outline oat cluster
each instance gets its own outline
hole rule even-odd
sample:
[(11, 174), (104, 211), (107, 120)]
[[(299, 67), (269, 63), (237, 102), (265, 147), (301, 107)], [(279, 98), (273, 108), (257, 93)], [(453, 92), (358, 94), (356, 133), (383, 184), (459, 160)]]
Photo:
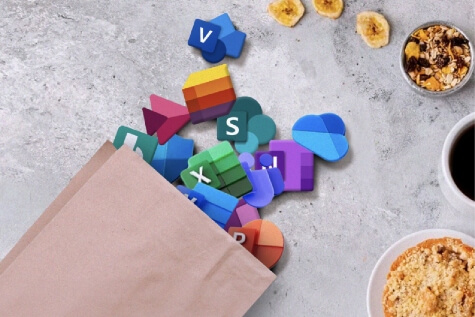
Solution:
[(449, 238), (427, 240), (414, 247), (407, 250), (394, 262), (388, 275), (383, 297), (383, 303), (386, 317), (402, 317), (406, 316), (431, 317), (475, 317), (475, 252), (473, 248), (463, 244), (461, 240)]
[(468, 41), (462, 34), (455, 29), (442, 25), (436, 25), (424, 29), (420, 29), (412, 34), (405, 48), (405, 70), (413, 81), (419, 86), (432, 91), (442, 91), (453, 88), (464, 78), (468, 71), (471, 63), (471, 53), (469, 48)]

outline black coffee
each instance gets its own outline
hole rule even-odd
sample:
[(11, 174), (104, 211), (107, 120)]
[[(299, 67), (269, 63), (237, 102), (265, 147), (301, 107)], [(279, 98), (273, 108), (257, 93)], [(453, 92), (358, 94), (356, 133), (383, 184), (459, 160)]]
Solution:
[(475, 165), (474, 155), (475, 129), (475, 125), (472, 125), (465, 130), (454, 143), (449, 162), (451, 173), (455, 183), (460, 190), (468, 197), (472, 200), (474, 200), (475, 192), (474, 186), (475, 180), (475, 173), (474, 169)]

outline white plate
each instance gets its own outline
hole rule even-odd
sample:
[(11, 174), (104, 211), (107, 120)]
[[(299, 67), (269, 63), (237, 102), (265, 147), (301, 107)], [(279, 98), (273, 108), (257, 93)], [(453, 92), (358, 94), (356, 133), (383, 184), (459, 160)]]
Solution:
[(380, 258), (374, 268), (371, 275), (367, 291), (367, 306), (369, 317), (380, 317), (384, 316), (382, 304), (382, 296), (385, 284), (386, 284), (386, 277), (392, 264), (397, 258), (401, 254), (406, 250), (428, 239), (448, 237), (461, 239), (466, 244), (475, 248), (475, 238), (463, 233), (451, 230), (443, 229), (429, 229), (427, 230), (419, 231), (404, 237), (392, 245)]

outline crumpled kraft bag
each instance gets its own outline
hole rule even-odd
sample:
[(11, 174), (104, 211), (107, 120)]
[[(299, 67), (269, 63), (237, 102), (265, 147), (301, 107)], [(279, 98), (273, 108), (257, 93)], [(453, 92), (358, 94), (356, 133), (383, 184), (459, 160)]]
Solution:
[(262, 264), (138, 156), (125, 146), (116, 152), (111, 143), (107, 142), (75, 177), (67, 187), (41, 216), (0, 264), (0, 316), (242, 316), (274, 280), (276, 276)]

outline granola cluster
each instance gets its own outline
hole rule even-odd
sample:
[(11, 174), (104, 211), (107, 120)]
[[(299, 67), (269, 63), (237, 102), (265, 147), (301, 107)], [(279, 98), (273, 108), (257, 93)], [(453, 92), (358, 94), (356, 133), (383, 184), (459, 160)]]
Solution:
[(469, 69), (471, 61), (471, 53), (469, 48), (468, 41), (462, 34), (455, 29), (444, 25), (435, 25), (427, 28), (417, 30), (411, 36), (405, 48), (405, 70), (414, 82), (421, 87), (433, 91), (443, 91), (455, 87), (465, 76)]

